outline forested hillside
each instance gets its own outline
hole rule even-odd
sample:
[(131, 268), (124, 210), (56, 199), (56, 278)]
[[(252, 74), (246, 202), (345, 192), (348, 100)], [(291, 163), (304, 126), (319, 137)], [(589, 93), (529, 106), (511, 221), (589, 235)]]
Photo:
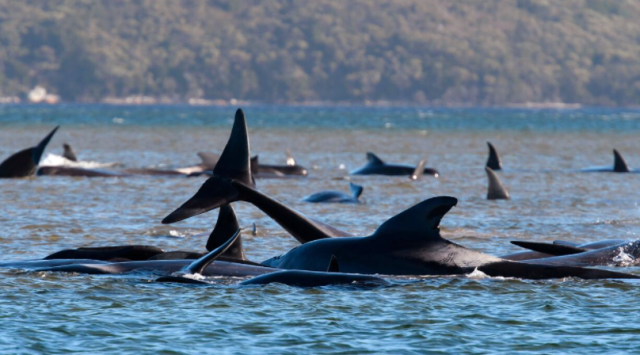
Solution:
[(239, 0), (200, 1), (196, 0), (0, 0), (0, 96), (24, 95), (38, 83), (67, 101), (98, 101), (105, 97), (144, 95), (181, 100), (192, 98), (232, 98), (270, 102), (333, 101), (361, 102), (367, 100), (408, 101), (433, 104), (494, 105), (529, 102), (564, 102), (594, 105), (640, 105), (640, 0), (351, 0), (347, 1)]

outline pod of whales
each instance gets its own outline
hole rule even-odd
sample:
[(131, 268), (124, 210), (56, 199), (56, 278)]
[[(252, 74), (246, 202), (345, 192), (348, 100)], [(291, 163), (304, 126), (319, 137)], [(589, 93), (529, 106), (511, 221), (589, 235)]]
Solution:
[(310, 195), (302, 199), (306, 202), (317, 203), (360, 203), (359, 198), (363, 191), (363, 187), (350, 182), (349, 186), (350, 188), (351, 196), (343, 192), (330, 190), (331, 191), (323, 191), (316, 193)]
[[(400, 176), (410, 176), (416, 175), (416, 166), (386, 163), (372, 152), (368, 152), (367, 157), (368, 163), (364, 166), (354, 170), (349, 173), (351, 175), (377, 175)], [(421, 168), (423, 174), (438, 177), (439, 175), (438, 170), (431, 168)]]
[(22, 150), (12, 155), (0, 163), (0, 178), (18, 178), (30, 176), (34, 174), (44, 151), (47, 145), (59, 127), (59, 126), (53, 129), (39, 144), (33, 147)]

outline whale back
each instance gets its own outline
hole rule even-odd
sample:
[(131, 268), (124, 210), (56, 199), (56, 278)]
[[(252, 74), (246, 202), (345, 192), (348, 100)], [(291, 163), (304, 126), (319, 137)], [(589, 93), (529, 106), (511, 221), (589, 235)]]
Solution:
[(486, 167), (488, 167), (495, 171), (497, 170), (501, 170), (502, 166), (501, 159), (497, 151), (493, 145), (489, 142), (487, 142), (487, 143), (489, 150), (489, 154), (488, 159), (486, 165)]
[(0, 164), (0, 178), (14, 178), (30, 176), (34, 174), (44, 151), (47, 145), (60, 126), (56, 126), (37, 146), (22, 150), (12, 155), (1, 163)]
[(487, 174), (488, 180), (488, 186), (487, 199), (490, 200), (506, 199), (510, 199), (509, 193), (504, 186), (501, 181), (497, 174), (489, 167), (484, 167)]
[(615, 149), (613, 150), (614, 158), (614, 167), (613, 171), (616, 172), (630, 172), (630, 170), (625, 160), (619, 152)]
[[(231, 205), (228, 204), (221, 207), (219, 213), (217, 222), (207, 242), (206, 248), (209, 252), (224, 244), (240, 228), (235, 212)], [(222, 256), (243, 260), (247, 260), (244, 254), (241, 235), (239, 235), (236, 240)]]

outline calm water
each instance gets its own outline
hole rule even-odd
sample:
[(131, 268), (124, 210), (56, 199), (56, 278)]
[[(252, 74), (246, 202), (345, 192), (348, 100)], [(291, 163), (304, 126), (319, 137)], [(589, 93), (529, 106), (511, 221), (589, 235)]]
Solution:
[[(500, 353), (523, 352), (620, 353), (636, 352), (639, 345), (640, 284), (635, 282), (563, 280), (538, 282), (481, 278), (437, 278), (403, 283), (389, 288), (361, 290), (339, 287), (301, 289), (278, 285), (243, 289), (230, 282), (206, 288), (153, 284), (154, 275), (92, 276), (0, 270), (0, 353), (142, 353), (146, 354), (257, 353)], [(563, 110), (388, 108), (315, 108), (255, 106), (244, 109), (249, 121), (252, 151), (264, 162), (284, 163), (284, 150), (290, 147), (299, 163), (311, 169), (306, 180), (259, 180), (259, 189), (298, 209), (356, 234), (369, 235), (381, 222), (422, 200), (439, 194), (459, 197), (459, 204), (442, 221), (443, 236), (466, 246), (497, 255), (518, 250), (509, 240), (549, 241), (560, 239), (578, 242), (618, 238), (638, 238), (640, 231), (640, 174), (578, 173), (584, 167), (612, 165), (612, 148), (620, 149), (631, 167), (640, 167), (640, 110), (596, 109)], [(214, 211), (168, 227), (160, 224), (161, 219), (195, 193), (204, 180), (199, 178), (140, 177), (123, 179), (40, 177), (31, 179), (0, 181), (0, 242), (3, 260), (38, 258), (64, 248), (128, 243), (156, 245), (166, 249), (203, 250), (205, 239), (193, 235), (211, 230), (218, 214)], [(71, 142), (82, 161), (121, 162), (128, 167), (179, 166), (197, 163), (196, 151), (221, 151), (227, 139), (234, 108), (78, 106), (0, 106), (0, 157), (5, 157), (40, 140), (55, 124), (63, 125), (45, 152), (60, 155), (62, 142)], [(303, 196), (325, 189), (348, 190), (348, 182), (334, 179), (363, 164), (368, 150), (391, 162), (417, 163), (424, 156), (442, 175), (413, 183), (404, 178), (355, 177), (351, 180), (364, 186), (364, 205), (316, 205), (299, 202)], [(244, 236), (249, 259), (260, 261), (293, 248), (297, 242), (257, 209), (245, 203), (234, 204), (242, 226), (258, 225), (259, 236)], [(506, 171), (501, 175), (512, 196), (512, 201), (485, 201), (487, 180), (483, 169), (489, 140), (501, 151)], [(640, 268), (625, 268), (629, 272), (640, 274)]]

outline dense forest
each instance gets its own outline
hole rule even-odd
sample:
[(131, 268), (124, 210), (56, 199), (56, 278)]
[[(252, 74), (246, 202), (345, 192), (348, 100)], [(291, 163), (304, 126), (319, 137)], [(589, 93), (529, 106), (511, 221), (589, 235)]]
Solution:
[(69, 101), (99, 101), (106, 97), (145, 95), (179, 101), (191, 98), (238, 99), (271, 102), (337, 101), (356, 102), (385, 100), (440, 105), (498, 105), (529, 102), (562, 102), (592, 105), (639, 105), (640, 97), (640, 0), (323, 0), (215, 0), (0, 0), (0, 96), (18, 95), (22, 97), (37, 84)]

